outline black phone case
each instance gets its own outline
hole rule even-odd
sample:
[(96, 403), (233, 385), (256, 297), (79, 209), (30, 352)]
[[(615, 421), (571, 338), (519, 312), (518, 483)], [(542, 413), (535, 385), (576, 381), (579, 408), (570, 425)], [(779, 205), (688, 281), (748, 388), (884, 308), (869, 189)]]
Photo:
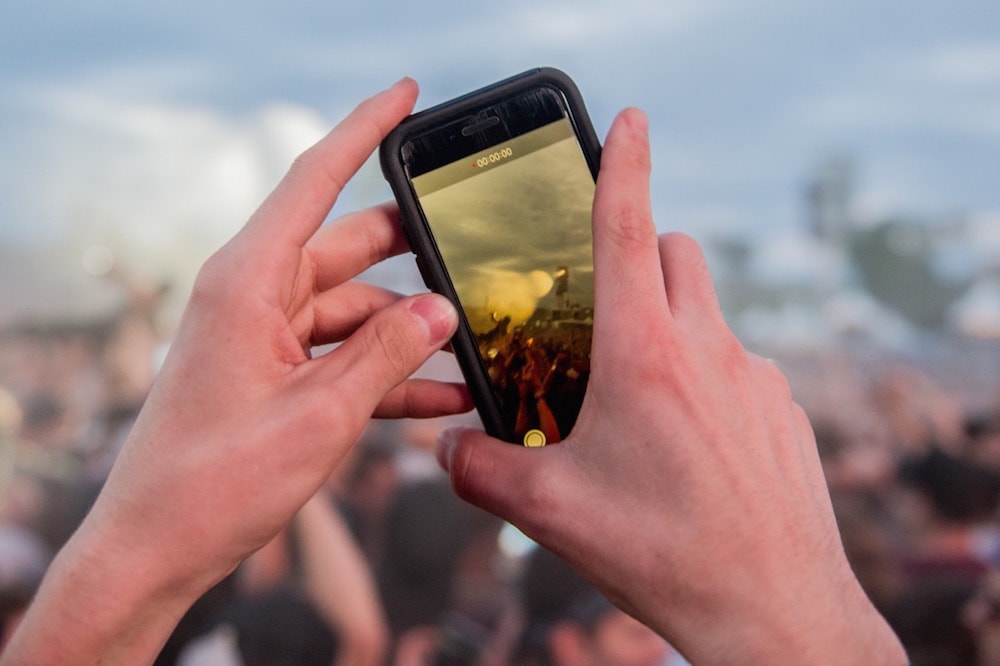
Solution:
[(405, 169), (401, 155), (402, 148), (410, 140), (458, 117), (470, 115), (482, 108), (494, 105), (503, 100), (540, 87), (548, 87), (560, 93), (565, 100), (574, 129), (595, 180), (599, 167), (601, 146), (585, 108), (581, 94), (573, 81), (561, 70), (538, 67), (414, 114), (403, 120), (380, 145), (380, 162), (383, 174), (391, 188), (400, 208), (402, 226), (425, 284), (430, 289), (449, 298), (458, 310), (461, 323), (452, 340), (453, 349), (475, 405), (486, 430), (490, 435), (506, 441), (514, 441), (513, 435), (505, 425), (498, 400), (479, 354), (474, 335), (465, 318), (458, 298), (423, 215)]

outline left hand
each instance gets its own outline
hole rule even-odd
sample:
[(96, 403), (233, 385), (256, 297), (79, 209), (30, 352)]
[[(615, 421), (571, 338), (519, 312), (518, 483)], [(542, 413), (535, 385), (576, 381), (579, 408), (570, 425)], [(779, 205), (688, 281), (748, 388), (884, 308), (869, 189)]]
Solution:
[(630, 108), (616, 118), (604, 146), (593, 209), (595, 304), (591, 375), (577, 423), (562, 444), (536, 449), (512, 446), (472, 429), (449, 430), (440, 439), (439, 457), (460, 496), (518, 526), (528, 536), (562, 556), (616, 604), (661, 634), (692, 663), (825, 664), (903, 664), (906, 658), (898, 639), (863, 592), (844, 554), (810, 424), (777, 366), (746, 351), (724, 321), (703, 254), (693, 239), (676, 233), (657, 236), (650, 205), (648, 122), (642, 113)]

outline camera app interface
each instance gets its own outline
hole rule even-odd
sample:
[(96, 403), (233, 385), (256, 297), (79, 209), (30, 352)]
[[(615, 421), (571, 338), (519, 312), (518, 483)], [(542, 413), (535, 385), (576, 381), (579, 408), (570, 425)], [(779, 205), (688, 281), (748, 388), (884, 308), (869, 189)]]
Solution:
[(590, 370), (589, 359), (594, 308), (591, 213), (595, 185), (568, 118), (564, 118), (413, 179), (415, 189), (509, 424), (518, 440), (531, 447), (560, 441), (569, 433), (579, 411)]

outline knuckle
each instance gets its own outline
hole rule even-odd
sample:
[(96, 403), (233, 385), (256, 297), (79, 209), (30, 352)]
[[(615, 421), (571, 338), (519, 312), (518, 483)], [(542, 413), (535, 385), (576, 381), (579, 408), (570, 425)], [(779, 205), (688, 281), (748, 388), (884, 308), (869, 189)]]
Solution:
[(656, 235), (654, 226), (646, 208), (642, 205), (628, 201), (620, 203), (612, 213), (609, 234), (612, 241), (622, 249), (647, 248), (656, 243)]
[(760, 357), (754, 356), (754, 369), (758, 382), (769, 394), (790, 402), (792, 399), (792, 390), (789, 382), (786, 376), (774, 362)]
[[(516, 495), (517, 515), (517, 525), (524, 531), (537, 540), (546, 541), (556, 537), (558, 533), (564, 533), (568, 526), (564, 523), (564, 516), (574, 514), (572, 503), (570, 499), (571, 489), (560, 482), (560, 478), (547, 465), (533, 467), (519, 476)], [(555, 517), (563, 517), (559, 521)]]
[(343, 190), (345, 184), (332, 172), (319, 149), (319, 143), (302, 152), (293, 160), (286, 177), (293, 182), (306, 180), (306, 175), (319, 171), (327, 181), (327, 189), (337, 195)]
[(727, 329), (719, 334), (716, 345), (719, 357), (725, 366), (734, 368), (739, 371), (744, 372), (750, 365), (748, 353), (737, 337)]
[(539, 460), (531, 466), (519, 467), (517, 473), (512, 474), (509, 469), (501, 469), (502, 458), (490, 455), (472, 441), (463, 438), (456, 445), (451, 457), (450, 466), (452, 485), (456, 493), (465, 500), (535, 533), (545, 531), (548, 517), (558, 510), (563, 499), (557, 491), (555, 480), (544, 460), (544, 453), (538, 452)]
[(409, 374), (412, 365), (413, 353), (412, 345), (408, 343), (406, 336), (401, 335), (397, 328), (382, 321), (376, 321), (373, 326), (367, 327), (367, 347), (373, 350), (373, 357), (381, 359), (382, 366), (392, 373), (402, 375)]
[(367, 224), (360, 227), (360, 242), (364, 250), (367, 261), (372, 264), (376, 263), (382, 259), (387, 249), (384, 236), (380, 231), (381, 228), (375, 225)]
[(693, 238), (686, 234), (674, 231), (665, 233), (659, 237), (661, 254), (668, 256), (674, 260), (682, 259), (691, 264), (699, 262), (703, 257), (700, 245)]
[(226, 293), (230, 290), (228, 286), (232, 279), (232, 273), (227, 248), (223, 247), (207, 259), (198, 272), (194, 282), (189, 300), (191, 307), (197, 308), (206, 307), (217, 307), (228, 300)]
[(309, 422), (318, 423), (334, 442), (352, 439), (350, 435), (361, 430), (368, 419), (368, 414), (360, 392), (343, 391), (341, 399), (330, 401), (325, 391), (310, 390), (296, 392), (294, 406), (286, 413), (308, 415)]
[(475, 475), (474, 469), (476, 468), (475, 457), (475, 450), (461, 441), (456, 444), (451, 456), (450, 467), (452, 484), (454, 489), (459, 496), (471, 501), (472, 490), (475, 486), (472, 480)]
[(717, 306), (717, 296), (710, 270), (701, 247), (696, 240), (685, 234), (677, 232), (670, 232), (659, 237), (659, 249), (661, 260), (665, 266), (672, 265), (680, 268), (687, 277), (684, 290), (689, 291), (695, 302), (707, 307), (702, 311), (710, 311), (721, 316), (721, 312)]
[(783, 399), (791, 402), (793, 398), (791, 386), (787, 378), (773, 362), (765, 362), (769, 367), (765, 374), (767, 384), (771, 387), (772, 391)]
[(558, 511), (558, 506), (564, 498), (563, 493), (557, 491), (557, 484), (551, 474), (543, 473), (539, 466), (534, 466), (520, 476), (519, 501), (525, 508), (528, 514), (541, 517)]
[(302, 175), (312, 169), (314, 151), (310, 148), (298, 154), (292, 161), (285, 177), (291, 180), (298, 180)]
[(471, 445), (464, 437), (456, 445), (451, 455), (450, 472), (452, 487), (457, 495), (470, 503), (505, 517), (503, 509), (498, 500), (490, 490), (490, 484), (482, 482), (493, 478), (494, 472), (488, 459), (484, 456), (480, 455), (477, 447)]

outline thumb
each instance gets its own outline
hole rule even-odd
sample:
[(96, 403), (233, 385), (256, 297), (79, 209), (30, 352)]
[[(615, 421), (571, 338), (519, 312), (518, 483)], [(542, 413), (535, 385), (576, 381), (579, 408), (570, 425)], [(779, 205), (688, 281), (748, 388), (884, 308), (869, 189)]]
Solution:
[(559, 476), (556, 472), (559, 461), (557, 446), (534, 450), (495, 439), (478, 430), (465, 428), (452, 428), (439, 435), (437, 452), (439, 463), (449, 473), (455, 493), (467, 501), (496, 515), (519, 527), (527, 535), (533, 538), (549, 532), (548, 517), (561, 514), (559, 505), (566, 500), (565, 494), (560, 491)]
[(365, 421), (371, 416), (375, 408), (390, 391), (410, 376), (434, 353), (442, 348), (457, 328), (458, 316), (453, 305), (444, 297), (434, 294), (425, 294), (406, 299), (380, 310), (370, 318), (338, 347), (328, 354), (317, 359), (321, 364), (313, 378), (328, 389), (332, 386), (340, 388), (338, 400), (345, 403), (343, 412), (357, 415)]

